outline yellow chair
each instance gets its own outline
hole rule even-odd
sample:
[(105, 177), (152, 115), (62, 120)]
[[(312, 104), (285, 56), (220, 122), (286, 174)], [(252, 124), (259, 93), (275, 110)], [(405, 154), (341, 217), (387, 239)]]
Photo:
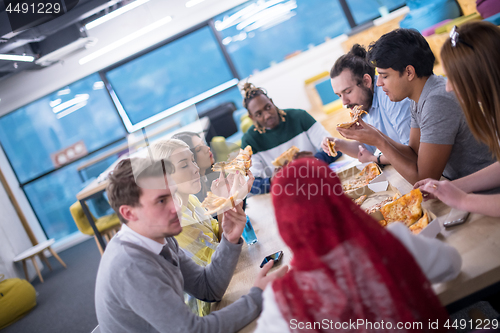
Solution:
[(253, 121), (249, 118), (248, 114), (246, 114), (241, 117), (241, 121), (240, 128), (243, 133), (246, 133), (251, 126), (252, 124), (253, 126)]
[[(103, 235), (107, 242), (112, 238), (121, 227), (121, 223), (116, 213), (112, 213), (114, 214), (107, 215), (97, 219), (93, 215), (92, 217), (94, 221), (99, 232)], [(93, 235), (101, 255), (103, 254), (103, 250), (87, 218), (79, 201), (70, 206), (70, 211), (75, 223), (80, 231), (84, 234), (89, 235)]]

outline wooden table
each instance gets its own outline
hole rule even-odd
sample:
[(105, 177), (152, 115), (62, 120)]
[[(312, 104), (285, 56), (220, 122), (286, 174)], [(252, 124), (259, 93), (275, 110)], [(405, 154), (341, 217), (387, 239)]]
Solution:
[(36, 271), (39, 278), (42, 283), (44, 282), (39, 268), (35, 258), (38, 255), (42, 261), (46, 264), (51, 271), (53, 270), (43, 252), (44, 250), (48, 250), (61, 264), (66, 269), (66, 265), (53, 249), (51, 247), (55, 241), (53, 238), (44, 242), (38, 244), (16, 256), (13, 260), (15, 262), (22, 262), (26, 278), (29, 282), (29, 277), (27, 269), (26, 260), (31, 259)]
[[(77, 194), (76, 197), (80, 202), (83, 210), (103, 250), (105, 249), (106, 245), (102, 236), (99, 232), (92, 217), (90, 210), (86, 204), (86, 200), (88, 200), (98, 196), (105, 190), (108, 184), (107, 174), (113, 170), (120, 160), (135, 155), (137, 152), (130, 154), (124, 155), (121, 157), (105, 170), (98, 178), (94, 180)], [(210, 121), (208, 117), (203, 117), (196, 121), (156, 139), (148, 144), (153, 144), (157, 141), (163, 139), (167, 139), (180, 132), (192, 132), (204, 135), (208, 130), (210, 126)], [(137, 140), (133, 142), (136, 144)]]
[[(460, 275), (452, 281), (433, 285), (435, 291), (444, 306), (452, 313), (480, 300), (487, 295), (500, 290), (500, 218), (492, 218), (477, 214), (471, 214), (468, 220), (465, 224), (441, 232), (437, 238), (456, 248), (462, 256), (463, 263)], [(247, 294), (252, 286), (259, 271), (259, 266), (264, 257), (279, 250), (284, 250), (283, 263), (290, 263), (292, 254), (279, 235), (272, 205), (270, 194), (248, 197), (246, 212), (250, 219), (260, 242), (254, 245), (244, 245), (232, 280), (221, 302), (214, 305), (213, 309), (220, 309), (234, 302), (243, 295)], [(387, 166), (384, 170), (388, 181), (404, 195), (414, 188), (394, 170), (393, 166)], [(436, 200), (431, 200), (423, 204), (439, 217), (448, 213), (451, 208)], [(253, 332), (256, 325), (256, 320), (244, 328), (241, 332)]]

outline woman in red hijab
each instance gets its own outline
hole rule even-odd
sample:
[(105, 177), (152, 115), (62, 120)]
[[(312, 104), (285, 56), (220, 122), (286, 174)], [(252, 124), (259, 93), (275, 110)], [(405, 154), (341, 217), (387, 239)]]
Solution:
[[(343, 194), (339, 178), (324, 162), (308, 158), (302, 158), (292, 162), (278, 173), (273, 180), (271, 193), (280, 235), (293, 253), (291, 269), (283, 278), (276, 280), (265, 289), (263, 312), (258, 322), (257, 332), (426, 332), (446, 331), (443, 325), (449, 317), (432, 290), (429, 280), (437, 282), (456, 277), (460, 271), (461, 258), (455, 249), (435, 239), (412, 235), (404, 225), (395, 223), (385, 229)], [(435, 323), (439, 326), (428, 326)]]

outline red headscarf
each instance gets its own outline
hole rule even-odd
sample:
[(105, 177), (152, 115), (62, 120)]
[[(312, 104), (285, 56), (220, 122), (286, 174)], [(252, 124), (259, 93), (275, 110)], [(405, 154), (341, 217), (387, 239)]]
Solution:
[[(304, 332), (328, 332), (332, 331), (353, 332), (431, 332), (447, 331), (442, 327), (448, 316), (432, 289), (430, 284), (413, 257), (399, 241), (343, 194), (339, 178), (325, 163), (309, 158), (303, 158), (294, 161), (281, 170), (275, 177), (272, 186), (272, 198), (279, 230), (283, 239), (293, 252), (292, 268), (284, 277), (273, 282), (275, 297), (281, 312), (287, 321), (293, 323), (323, 323), (312, 330), (304, 326)], [(398, 328), (398, 323), (413, 325), (418, 322), (422, 323), (420, 327)], [(430, 329), (428, 324), (439, 320), (439, 329)], [(367, 325), (353, 326), (358, 320), (364, 320)], [(292, 332), (302, 332), (299, 328)]]

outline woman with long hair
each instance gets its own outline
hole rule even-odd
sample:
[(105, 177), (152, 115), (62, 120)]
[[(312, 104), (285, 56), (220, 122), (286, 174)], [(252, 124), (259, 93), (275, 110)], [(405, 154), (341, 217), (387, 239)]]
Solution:
[[(154, 160), (169, 160), (172, 164), (175, 170), (169, 176), (175, 184), (175, 194), (179, 201), (181, 207), (179, 215), (182, 228), (182, 232), (175, 237), (179, 245), (190, 258), (201, 266), (206, 266), (211, 262), (211, 258), (217, 247), (220, 241), (219, 236), (219, 225), (217, 221), (209, 216), (205, 215), (205, 209), (201, 207), (201, 203), (194, 194), (199, 193), (201, 188), (200, 177), (200, 169), (195, 161), (195, 156), (188, 144), (180, 140), (174, 139), (168, 140), (161, 140), (153, 144), (151, 148), (152, 155)], [(210, 313), (210, 303), (204, 302), (185, 293), (185, 301), (194, 313), (203, 316)]]
[(194, 156), (194, 159), (200, 170), (199, 169), (201, 184), (201, 191), (195, 194), (197, 198), (201, 201), (205, 199), (212, 183), (217, 178), (217, 174), (213, 172), (211, 168), (215, 161), (210, 148), (201, 137), (199, 134), (192, 132), (181, 132), (172, 136), (172, 139), (177, 139), (183, 141), (188, 145)]
[(449, 38), (444, 43), (441, 50), (443, 69), (448, 77), (447, 90), (455, 92), (462, 108), (471, 131), (477, 139), (488, 145), (492, 154), (496, 157), (497, 162), (471, 175), (450, 182), (426, 179), (416, 183), (415, 187), (439, 199), (448, 205), (461, 210), (497, 217), (500, 217), (500, 194), (474, 194), (474, 192), (488, 191), (500, 187), (500, 131), (500, 28), (491, 23), (483, 21), (476, 21), (453, 28)]
[[(324, 162), (309, 158), (300, 158), (287, 165), (275, 176), (271, 190), (278, 228), (282, 238), (294, 254), (289, 272), (267, 286), (263, 294), (263, 309), (256, 332), (328, 332), (339, 331), (362, 332), (422, 332), (447, 331), (442, 325), (447, 321), (447, 313), (434, 293), (430, 284), (454, 278), (460, 273), (461, 259), (457, 250), (437, 240), (413, 235), (402, 223), (394, 223), (385, 229), (344, 194), (338, 177)], [(430, 329), (428, 323), (437, 321), (441, 324), (436, 330)], [(350, 322), (360, 325), (353, 329)], [(302, 177), (295, 177), (298, 172)]]

